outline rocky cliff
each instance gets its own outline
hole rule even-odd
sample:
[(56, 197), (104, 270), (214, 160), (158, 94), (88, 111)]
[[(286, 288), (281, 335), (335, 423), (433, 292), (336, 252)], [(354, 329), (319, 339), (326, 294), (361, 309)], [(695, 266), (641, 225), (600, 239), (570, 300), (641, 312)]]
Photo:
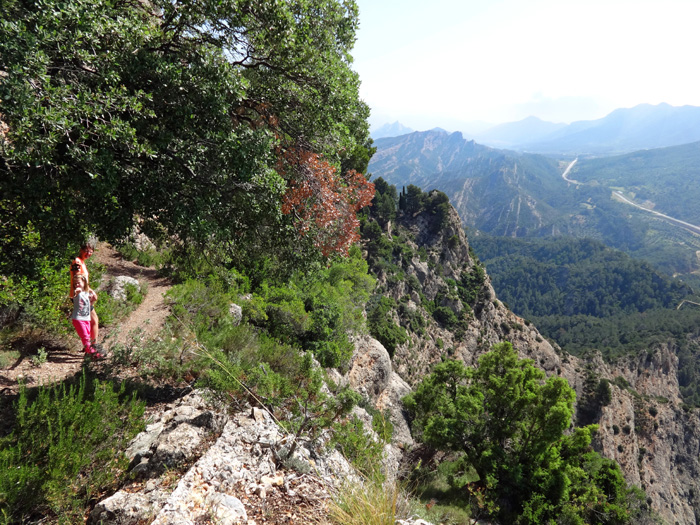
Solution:
[[(628, 482), (642, 488), (648, 495), (647, 501), (666, 524), (696, 524), (700, 508), (700, 419), (696, 411), (683, 403), (678, 384), (678, 360), (673, 349), (663, 345), (640, 350), (639, 354), (610, 365), (597, 354), (585, 360), (567, 354), (543, 338), (533, 325), (513, 313), (497, 299), (487, 274), (471, 251), (456, 212), (451, 208), (447, 220), (427, 210), (412, 214), (400, 213), (391, 221), (378, 221), (385, 237), (393, 242), (392, 261), (373, 256), (372, 242), (367, 245), (370, 263), (379, 280), (378, 292), (393, 299), (396, 306), (389, 313), (392, 322), (406, 330), (409, 339), (395, 346), (391, 360), (395, 373), (408, 384), (414, 385), (440, 360), (458, 358), (471, 365), (497, 342), (510, 341), (522, 357), (530, 358), (547, 373), (564, 376), (577, 392), (579, 424), (599, 424), (594, 444), (597, 450), (620, 464)], [(444, 315), (448, 308), (455, 316)]]

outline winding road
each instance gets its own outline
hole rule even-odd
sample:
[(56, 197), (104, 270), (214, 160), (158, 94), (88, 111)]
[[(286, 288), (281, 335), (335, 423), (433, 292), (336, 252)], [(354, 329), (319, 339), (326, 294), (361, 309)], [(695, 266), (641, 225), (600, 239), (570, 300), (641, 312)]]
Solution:
[(694, 233), (700, 234), (700, 226), (694, 225), (653, 210), (644, 207), (628, 199), (619, 191), (613, 191), (613, 196), (624, 202), (637, 208), (665, 219)]
[[(684, 228), (693, 233), (700, 234), (700, 226), (692, 224), (642, 206), (625, 197), (622, 192), (615, 190), (612, 195), (625, 203), (647, 212), (655, 215)], [(568, 178), (568, 175), (578, 160), (578, 157), (570, 163), (562, 174), (562, 178), (569, 183), (572, 183), (578, 185), (583, 185), (584, 183)]]
[(571, 170), (578, 160), (578, 158), (576, 158), (569, 164), (565, 170), (562, 175), (562, 178), (566, 181), (577, 185), (581, 185), (584, 184), (580, 182), (572, 179), (569, 179), (567, 176)]

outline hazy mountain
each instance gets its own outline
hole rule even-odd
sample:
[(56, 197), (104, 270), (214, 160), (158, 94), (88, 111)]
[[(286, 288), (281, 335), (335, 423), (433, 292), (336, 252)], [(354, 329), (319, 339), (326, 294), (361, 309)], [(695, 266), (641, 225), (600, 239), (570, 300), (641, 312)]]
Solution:
[(539, 141), (568, 126), (562, 123), (557, 124), (544, 121), (536, 117), (532, 116), (517, 122), (507, 123), (498, 125), (487, 130), (475, 136), (477, 142), (491, 146), (502, 148), (511, 148), (520, 144)]
[[(398, 187), (413, 184), (427, 190), (436, 188), (446, 193), (466, 224), (497, 235), (526, 235), (541, 228), (556, 218), (556, 212), (543, 200), (538, 197), (545, 187), (560, 183), (560, 169), (558, 161), (542, 156), (495, 149), (465, 140), (460, 132), (428, 131), (374, 141), (377, 151), (370, 162), (369, 171), (375, 178), (379, 176)], [(511, 210), (504, 214), (503, 207)], [(543, 193), (554, 192), (553, 188)]]
[(669, 274), (682, 274), (690, 281), (692, 272), (700, 269), (696, 250), (700, 250), (700, 238), (668, 220), (620, 201), (612, 192), (619, 191), (633, 201), (692, 224), (700, 224), (700, 185), (695, 183), (700, 177), (700, 144), (695, 144), (640, 152), (614, 157), (578, 160), (567, 177), (582, 184), (568, 182), (561, 177), (570, 161), (559, 161), (543, 155), (495, 149), (465, 140), (461, 134), (427, 131), (391, 138), (378, 139), (375, 143), (377, 150), (369, 165), (369, 171), (375, 179), (381, 177), (400, 188), (413, 184), (426, 191), (437, 189), (446, 193), (468, 227), (495, 235), (515, 237), (538, 237), (567, 235), (577, 237), (590, 237), (656, 264)]
[(675, 107), (667, 104), (652, 105), (644, 104), (632, 108), (618, 109), (601, 119), (590, 121), (580, 121), (561, 128), (546, 136), (524, 141), (514, 146), (516, 149), (549, 154), (599, 155), (629, 152), (637, 150), (659, 148), (700, 141), (700, 107), (690, 106)]
[(401, 123), (397, 121), (391, 124), (389, 123), (385, 124), (379, 128), (371, 132), (372, 139), (377, 139), (387, 137), (395, 137), (407, 134), (412, 133), (414, 130), (401, 124)]
[(554, 154), (583, 156), (588, 155), (612, 155), (647, 149), (654, 149), (700, 141), (700, 107), (690, 106), (675, 107), (667, 104), (652, 105), (644, 104), (632, 108), (618, 109), (601, 119), (588, 121), (578, 121), (570, 124), (552, 123), (533, 117), (529, 117), (520, 121), (502, 124), (493, 127), (472, 136), (477, 142), (495, 147), (546, 154)]

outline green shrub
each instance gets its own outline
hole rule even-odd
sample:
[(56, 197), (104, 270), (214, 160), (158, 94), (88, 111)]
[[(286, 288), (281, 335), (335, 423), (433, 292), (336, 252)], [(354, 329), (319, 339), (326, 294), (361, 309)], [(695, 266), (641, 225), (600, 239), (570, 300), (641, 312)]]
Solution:
[(479, 477), (473, 488), (484, 497), (480, 506), (501, 523), (537, 524), (554, 522), (566, 506), (578, 523), (599, 523), (598, 516), (615, 515), (618, 523), (634, 523), (636, 491), (627, 487), (619, 465), (592, 451), (590, 445), (596, 426), (577, 428), (568, 434), (572, 421), (575, 392), (564, 379), (556, 377), (545, 378), (545, 373), (534, 367), (532, 361), (520, 359), (510, 343), (494, 345), (492, 351), (481, 356), (476, 368), (468, 368), (461, 360), (439, 363), (403, 401), (413, 418), (414, 437), (456, 458), (454, 465), (458, 474), (448, 480), (453, 488), (460, 489), (471, 481), (466, 477), (472, 468)]
[(126, 460), (120, 452), (143, 426), (144, 404), (125, 394), (124, 385), (116, 393), (111, 384), (88, 379), (84, 372), (76, 385), (62, 384), (54, 388), (40, 388), (34, 400), (30, 401), (27, 389), (21, 390), (15, 409), (16, 420), (12, 434), (0, 440), (0, 506), (4, 522), (22, 522), (29, 517), (48, 514), (58, 517), (65, 523), (75, 523), (82, 520), (87, 503), (97, 494), (107, 488), (116, 486), (125, 474)]
[(71, 324), (65, 322), (65, 317), (72, 307), (68, 295), (69, 282), (68, 275), (68, 262), (64, 267), (52, 265), (48, 259), (37, 259), (34, 263), (33, 274), (29, 276), (3, 276), (0, 280), (0, 311), (4, 311), (4, 319), (0, 319), (0, 324), (10, 324), (15, 321), (19, 321), (24, 324), (37, 326), (48, 332), (60, 333), (66, 331)]
[(455, 313), (449, 307), (437, 306), (433, 312), (434, 319), (447, 328), (451, 328), (457, 325), (458, 319)]
[(383, 448), (383, 442), (376, 440), (366, 431), (362, 422), (357, 416), (353, 416), (346, 420), (333, 424), (333, 435), (328, 445), (336, 447), (364, 476), (375, 479), (383, 479), (381, 471)]
[(408, 341), (408, 336), (405, 329), (392, 321), (391, 314), (392, 309), (396, 307), (395, 301), (388, 297), (381, 297), (374, 307), (369, 309), (367, 319), (368, 327), (371, 335), (377, 339), (387, 350), (392, 357), (398, 346)]

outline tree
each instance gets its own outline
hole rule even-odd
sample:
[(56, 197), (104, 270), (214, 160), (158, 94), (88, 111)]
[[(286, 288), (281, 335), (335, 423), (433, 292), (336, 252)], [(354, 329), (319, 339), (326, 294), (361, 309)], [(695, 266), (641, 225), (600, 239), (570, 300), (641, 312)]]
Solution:
[[(472, 469), (478, 474), (477, 490), (486, 491), (488, 509), (505, 523), (546, 523), (563, 513), (585, 519), (587, 523), (629, 523), (632, 516), (627, 503), (628, 493), (617, 464), (603, 459), (590, 449), (591, 435), (596, 426), (583, 427), (567, 435), (563, 434), (571, 425), (575, 394), (564, 378), (547, 377), (528, 360), (520, 360), (510, 343), (503, 342), (481, 357), (477, 368), (467, 368), (461, 361), (449, 361), (438, 365), (404, 401), (415, 417), (413, 424), (418, 436), (426, 443), (440, 449), (461, 452), (460, 464), (463, 474)], [(457, 476), (452, 481), (458, 487), (463, 487), (465, 478)]]
[(405, 210), (409, 215), (413, 215), (423, 210), (424, 208), (425, 202), (427, 195), (423, 193), (419, 187), (411, 184), (407, 188), (405, 198)]
[[(228, 251), (230, 257), (240, 262), (252, 256), (306, 259), (314, 252), (343, 252), (354, 237), (346, 231), (355, 227), (354, 214), (373, 189), (358, 172), (365, 171), (372, 150), (366, 121), (369, 111), (358, 95), (359, 79), (350, 67), (358, 10), (353, 0), (225, 0), (132, 2), (127, 0), (7, 1), (0, 16), (0, 117), (7, 129), (0, 137), (0, 209), (4, 218), (1, 248), (10, 260), (0, 272), (20, 271), (37, 252), (60, 254), (87, 229), (110, 241), (122, 238), (139, 219), (143, 229), (204, 247), (215, 245)], [(19, 258), (27, 236), (39, 235), (32, 257)], [(299, 189), (320, 175), (324, 181), (311, 185), (306, 204), (299, 202)], [(344, 233), (343, 241), (329, 244), (323, 237), (328, 227)], [(326, 191), (334, 195), (327, 210), (317, 211), (326, 205)], [(297, 202), (283, 211), (283, 202)]]

